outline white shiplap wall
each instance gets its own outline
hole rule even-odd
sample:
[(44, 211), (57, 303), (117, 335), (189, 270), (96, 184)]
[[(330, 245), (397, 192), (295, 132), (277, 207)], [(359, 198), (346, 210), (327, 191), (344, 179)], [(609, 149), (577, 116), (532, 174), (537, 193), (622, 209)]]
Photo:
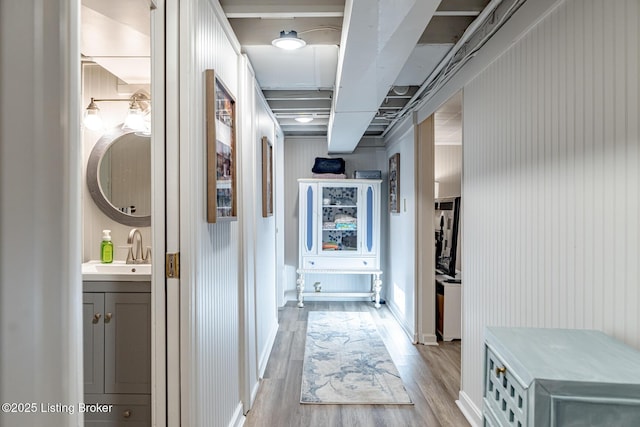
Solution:
[(462, 145), (437, 145), (437, 141), (434, 150), (434, 180), (439, 183), (439, 197), (455, 197), (461, 195), (462, 165)]
[(255, 130), (254, 135), (245, 144), (253, 148), (252, 152), (254, 161), (255, 185), (254, 197), (255, 233), (255, 303), (256, 319), (260, 319), (256, 324), (258, 360), (258, 368), (261, 376), (264, 372), (278, 327), (277, 310), (278, 305), (276, 290), (276, 216), (282, 212), (274, 212), (274, 216), (262, 217), (262, 137), (266, 136), (272, 144), (274, 153), (277, 148), (275, 137), (275, 124), (256, 81), (255, 83), (253, 111), (254, 116)]
[[(389, 213), (388, 218), (389, 229), (386, 256), (388, 267), (385, 273), (386, 296), (389, 307), (411, 337), (415, 337), (416, 329), (415, 301), (416, 295), (416, 258), (415, 254), (416, 236), (415, 139), (415, 127), (411, 125), (406, 132), (400, 135), (388, 144), (386, 155), (387, 159), (384, 169), (388, 177), (388, 158), (397, 153), (400, 153), (400, 199), (401, 213)], [(383, 197), (388, 200), (388, 189)], [(384, 209), (388, 212), (388, 202)]]
[[(255, 77), (250, 69), (247, 56), (242, 56), (239, 63), (240, 81), (238, 104), (239, 118), (238, 141), (240, 142), (238, 154), (240, 158), (238, 173), (242, 178), (237, 182), (240, 199), (238, 205), (238, 212), (240, 233), (239, 237), (241, 255), (239, 269), (240, 293), (239, 298), (241, 327), (240, 354), (251, 354), (252, 356), (242, 361), (240, 377), (241, 385), (241, 396), (245, 413), (251, 407), (253, 390), (257, 386), (259, 379), (257, 364), (248, 360), (255, 359), (256, 349), (256, 331), (257, 327), (255, 307), (256, 297), (256, 201), (254, 195), (257, 185), (255, 142), (255, 118), (252, 113), (255, 107)], [(251, 142), (245, 146), (241, 142), (246, 140)]]
[(563, 2), (464, 88), (464, 176), (463, 180), (464, 218), (463, 272), (464, 276), (464, 337), (462, 353), (462, 391), (479, 410), (482, 403), (483, 329), (493, 325), (600, 329), (636, 348), (640, 348), (639, 285), (640, 204), (639, 93), (640, 8), (638, 0), (572, 0)]
[(205, 69), (213, 69), (237, 99), (239, 91), (238, 54), (227, 35), (216, 13), (216, 5), (207, 0), (193, 0), (180, 3), (181, 32), (180, 37), (180, 147), (181, 173), (180, 193), (181, 241), (181, 256), (184, 269), (181, 275), (182, 297), (189, 301), (181, 305), (189, 311), (181, 316), (188, 329), (184, 341), (188, 347), (189, 359), (182, 364), (187, 376), (185, 381), (189, 388), (188, 407), (184, 407), (183, 423), (195, 426), (227, 426), (232, 419), (237, 421), (240, 408), (239, 294), (239, 229), (238, 222), (222, 222), (211, 224), (206, 223), (206, 170), (204, 73)]

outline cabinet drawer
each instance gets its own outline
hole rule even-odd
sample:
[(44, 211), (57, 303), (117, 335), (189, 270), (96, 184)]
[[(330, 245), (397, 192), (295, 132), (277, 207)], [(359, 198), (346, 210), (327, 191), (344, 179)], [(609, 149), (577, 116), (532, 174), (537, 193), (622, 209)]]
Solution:
[(497, 419), (498, 424), (503, 425), (508, 425), (516, 427), (522, 427), (527, 425), (528, 389), (517, 381), (501, 360), (487, 346), (486, 351), (485, 380), (484, 401), (490, 411)]
[(330, 270), (334, 269), (347, 270), (374, 270), (380, 268), (376, 265), (376, 261), (375, 257), (356, 257), (334, 256), (327, 256), (325, 257), (303, 257), (302, 264), (302, 269), (307, 269)]
[(151, 426), (151, 411), (149, 405), (113, 405), (111, 412), (101, 413), (85, 413), (85, 426), (108, 426), (145, 427)]
[(86, 426), (106, 426), (147, 427), (151, 425), (151, 413), (150, 396), (110, 395), (103, 395), (95, 399), (87, 397), (87, 405), (98, 403), (101, 409), (109, 408), (105, 411), (98, 412), (88, 405), (84, 413)]

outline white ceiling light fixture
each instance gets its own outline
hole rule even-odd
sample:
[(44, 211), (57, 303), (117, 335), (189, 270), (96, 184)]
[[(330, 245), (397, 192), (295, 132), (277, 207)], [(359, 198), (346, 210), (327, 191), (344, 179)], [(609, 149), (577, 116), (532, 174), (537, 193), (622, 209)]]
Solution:
[(273, 40), (272, 43), (273, 46), (286, 50), (293, 50), (301, 48), (306, 46), (306, 42), (302, 39), (298, 37), (298, 33), (293, 30), (287, 31), (280, 31), (280, 37)]
[(313, 121), (314, 118), (311, 116), (298, 116), (300, 117), (295, 117), (294, 121), (295, 120), (300, 123), (308, 123), (312, 121)]
[(409, 86), (392, 86), (392, 90), (395, 94), (399, 96), (403, 96), (407, 94), (408, 92)]

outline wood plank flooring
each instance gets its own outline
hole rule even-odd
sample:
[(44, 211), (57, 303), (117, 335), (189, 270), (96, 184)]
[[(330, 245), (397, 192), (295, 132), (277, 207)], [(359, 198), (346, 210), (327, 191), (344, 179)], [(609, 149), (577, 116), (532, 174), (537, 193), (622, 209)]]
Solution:
[[(296, 308), (295, 302), (289, 302), (279, 313), (279, 328), (273, 349), (253, 407), (247, 415), (244, 425), (248, 427), (362, 427), (378, 426), (383, 427), (430, 426), (456, 427), (469, 425), (455, 403), (458, 396), (460, 380), (460, 340), (438, 346), (414, 346), (385, 306), (377, 310), (368, 302), (306, 302), (303, 309)], [(393, 360), (397, 367), (414, 405), (312, 405), (299, 403), (307, 319), (309, 311), (366, 311), (370, 312)]]

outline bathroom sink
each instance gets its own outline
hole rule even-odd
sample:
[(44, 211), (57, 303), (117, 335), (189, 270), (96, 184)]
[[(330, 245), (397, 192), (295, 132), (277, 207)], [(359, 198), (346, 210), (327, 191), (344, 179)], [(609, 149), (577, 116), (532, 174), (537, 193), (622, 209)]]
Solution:
[(127, 264), (122, 261), (115, 261), (109, 264), (104, 264), (99, 261), (90, 261), (82, 264), (82, 276), (84, 281), (147, 281), (151, 280), (151, 264)]
[(105, 264), (99, 263), (101, 264), (94, 264), (93, 267), (98, 272), (110, 273), (115, 274), (128, 273), (151, 274), (151, 264), (131, 264), (117, 263)]

